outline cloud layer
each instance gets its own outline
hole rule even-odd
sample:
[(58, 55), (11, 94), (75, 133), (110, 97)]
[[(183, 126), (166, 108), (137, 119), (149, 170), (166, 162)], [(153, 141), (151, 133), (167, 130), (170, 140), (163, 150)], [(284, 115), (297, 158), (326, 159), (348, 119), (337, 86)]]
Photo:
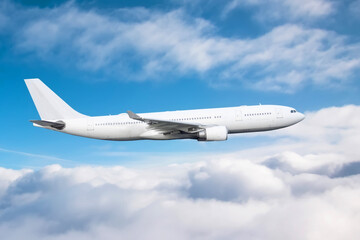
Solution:
[[(10, 10), (6, 8), (3, 12), (12, 12), (12, 16), (20, 15), (22, 17), (14, 20), (18, 31), (13, 34), (15, 48), (19, 53), (33, 54), (43, 61), (61, 66), (75, 67), (79, 70), (94, 74), (99, 73), (103, 75), (121, 80), (157, 80), (190, 76), (196, 75), (213, 86), (234, 86), (239, 85), (266, 91), (279, 91), (292, 92), (307, 85), (336, 86), (353, 81), (355, 74), (360, 69), (360, 44), (350, 42), (346, 37), (331, 31), (307, 27), (297, 24), (286, 24), (280, 25), (257, 37), (247, 38), (222, 36), (214, 24), (208, 20), (189, 16), (184, 9), (161, 11), (139, 8), (116, 9), (105, 13), (95, 9), (81, 9), (74, 4), (68, 3), (55, 8)], [(306, 6), (331, 4), (324, 1), (313, 0), (304, 5), (306, 14), (313, 14), (315, 8)], [(299, 11), (292, 0), (288, 5)], [(21, 24), (25, 19), (27, 24)]]
[[(346, 106), (338, 108), (329, 108), (307, 114), (307, 119), (292, 130), (280, 131), (270, 146), (231, 153), (202, 157), (202, 161), (145, 169), (131, 169), (118, 166), (108, 168), (84, 166), (72, 168), (63, 168), (58, 165), (51, 165), (39, 170), (12, 170), (0, 168), (0, 233), (8, 239), (149, 239), (284, 239), (353, 239), (360, 234), (358, 223), (360, 219), (360, 152), (357, 148), (350, 150), (349, 144), (358, 145), (358, 140), (360, 106)], [(337, 120), (330, 117), (335, 115), (339, 116)]]

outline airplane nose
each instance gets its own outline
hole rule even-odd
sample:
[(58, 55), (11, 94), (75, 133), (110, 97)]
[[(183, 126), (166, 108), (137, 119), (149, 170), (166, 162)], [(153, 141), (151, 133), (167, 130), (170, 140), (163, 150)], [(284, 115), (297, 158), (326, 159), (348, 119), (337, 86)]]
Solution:
[(305, 119), (305, 115), (301, 113), (299, 113), (299, 122)]

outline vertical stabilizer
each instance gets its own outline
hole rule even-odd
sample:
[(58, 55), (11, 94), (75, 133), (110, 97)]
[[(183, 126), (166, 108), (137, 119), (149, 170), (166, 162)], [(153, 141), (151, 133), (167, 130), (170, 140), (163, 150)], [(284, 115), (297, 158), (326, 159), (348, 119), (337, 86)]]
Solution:
[(34, 103), (40, 116), (42, 120), (52, 120), (63, 119), (82, 118), (87, 116), (82, 114), (81, 114), (73, 109), (58, 96), (39, 79), (25, 79), (25, 82), (30, 93)]

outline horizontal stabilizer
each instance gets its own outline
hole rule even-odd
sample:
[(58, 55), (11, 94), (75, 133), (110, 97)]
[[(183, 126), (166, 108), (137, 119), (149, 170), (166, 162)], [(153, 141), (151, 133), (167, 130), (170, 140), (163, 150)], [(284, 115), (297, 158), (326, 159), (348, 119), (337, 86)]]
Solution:
[(51, 122), (52, 121), (36, 120), (31, 120), (29, 121), (35, 124), (39, 125), (43, 127), (49, 127), (54, 128), (60, 130), (64, 129), (65, 125), (65, 123), (61, 121)]

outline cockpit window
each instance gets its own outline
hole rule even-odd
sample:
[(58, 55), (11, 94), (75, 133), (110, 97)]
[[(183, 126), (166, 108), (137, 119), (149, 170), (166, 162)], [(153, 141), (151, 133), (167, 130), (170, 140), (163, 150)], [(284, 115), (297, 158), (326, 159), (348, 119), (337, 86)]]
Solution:
[(291, 113), (296, 113), (296, 110), (291, 110)]

